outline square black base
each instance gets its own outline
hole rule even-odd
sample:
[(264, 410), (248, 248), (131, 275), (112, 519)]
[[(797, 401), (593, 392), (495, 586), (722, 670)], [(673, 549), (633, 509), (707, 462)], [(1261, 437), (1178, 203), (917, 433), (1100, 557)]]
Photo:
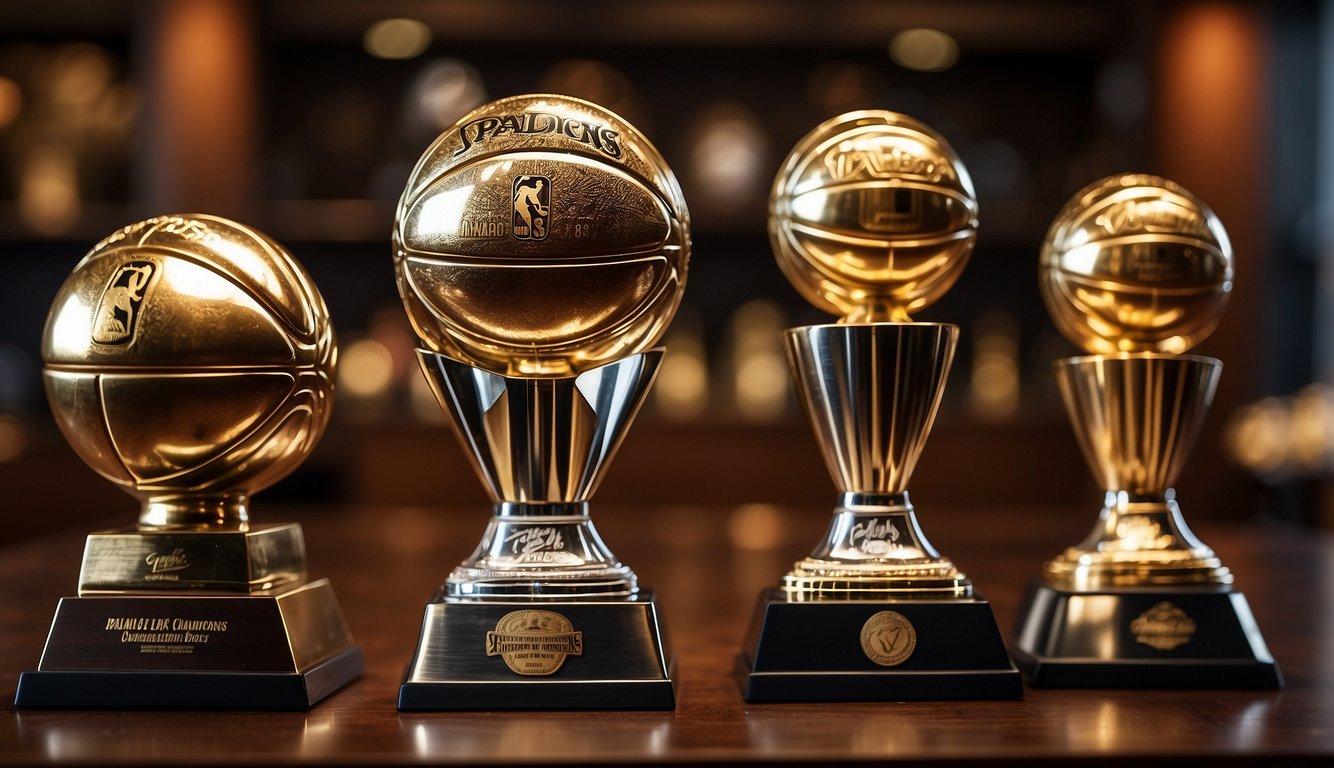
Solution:
[[(438, 598), (427, 606), (420, 641), (399, 693), (398, 710), (539, 710), (592, 709), (597, 710), (674, 709), (673, 660), (665, 643), (660, 616), (651, 592), (643, 592), (634, 598), (617, 600), (579, 599), (552, 601), (512, 601)], [(516, 629), (507, 621), (513, 615), (526, 626)], [(516, 672), (511, 664), (525, 670)]]
[[(746, 701), (871, 701), (973, 699), (1017, 699), (1023, 696), (1022, 679), (1008, 656), (989, 603), (979, 597), (961, 600), (840, 601), (790, 602), (781, 590), (773, 589), (761, 594), (743, 650), (737, 656), (735, 673)], [(904, 658), (888, 666), (873, 660), (862, 638), (882, 613), (896, 614), (909, 623), (915, 643)]]
[(1264, 641), (1244, 595), (1224, 587), (1115, 589), (1093, 592), (1068, 591), (1037, 582), (1030, 587), (1016, 626), (1014, 659), (1034, 687), (1059, 688), (1258, 689), (1276, 689), (1282, 687), (1282, 676)]
[(159, 672), (31, 671), (20, 674), (15, 706), (30, 708), (139, 708), (270, 710), (305, 710), (361, 675), (365, 663), (360, 649), (353, 646), (303, 672), (283, 673)]
[(15, 699), (16, 707), (83, 708), (304, 709), (361, 675), (364, 665), (361, 650), (354, 644), (328, 579), (257, 594), (98, 594), (62, 598), (58, 604), (37, 671), (22, 673)]

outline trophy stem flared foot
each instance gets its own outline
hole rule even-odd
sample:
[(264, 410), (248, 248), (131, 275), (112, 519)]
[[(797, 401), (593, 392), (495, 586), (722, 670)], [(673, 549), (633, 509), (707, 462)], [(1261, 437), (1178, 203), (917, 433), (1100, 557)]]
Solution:
[(61, 599), (38, 670), (21, 674), (15, 706), (41, 708), (153, 708), (305, 710), (361, 675), (364, 665), (361, 649), (354, 645), (328, 579), (261, 594), (160, 595), (86, 595)]
[(773, 588), (760, 596), (743, 649), (736, 658), (735, 674), (745, 699), (751, 702), (1019, 699), (1023, 693), (1021, 677), (1008, 655), (989, 603), (980, 597), (945, 600), (924, 599), (891, 601), (835, 600), (796, 603), (781, 590)]
[(672, 656), (666, 644), (660, 612), (651, 591), (641, 591), (636, 597), (616, 599), (572, 599), (536, 603), (519, 600), (453, 599), (441, 594), (427, 606), (419, 643), (399, 691), (398, 710), (597, 710), (672, 709), (675, 705)]
[(1014, 638), (1014, 658), (1033, 687), (1060, 688), (1263, 689), (1282, 688), (1282, 676), (1263, 639), (1245, 596), (1224, 585), (1206, 585), (1171, 588), (1127, 588), (1077, 592), (1037, 581), (1028, 591)]

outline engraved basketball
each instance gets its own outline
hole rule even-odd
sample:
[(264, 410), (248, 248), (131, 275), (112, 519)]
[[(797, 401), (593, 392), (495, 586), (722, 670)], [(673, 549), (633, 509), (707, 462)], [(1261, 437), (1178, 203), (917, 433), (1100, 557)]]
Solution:
[(244, 497), (282, 479), (308, 455), (323, 432), (331, 415), (336, 345), (324, 300), (301, 265), (279, 243), (246, 226), (214, 216), (188, 214), (152, 218), (119, 230), (95, 246), (75, 267), (54, 298), (42, 339), (45, 387), (54, 417), (77, 453), (96, 471), (143, 499)]
[(397, 208), (393, 237), (397, 285), (409, 318), (423, 344), (432, 351), (502, 375), (544, 377), (571, 375), (645, 350), (660, 338), (680, 303), (691, 246), (687, 208), (674, 174), (646, 137), (622, 118), (592, 103), (557, 95), (522, 95), (494, 101), (465, 116), (436, 139), (417, 162)]
[(1228, 236), (1217, 216), (1199, 199), (1173, 181), (1145, 174), (1123, 174), (1102, 179), (1081, 190), (1064, 206), (1051, 225), (1040, 254), (1040, 278), (1043, 297), (1056, 326), (1072, 341), (1092, 354), (1154, 352), (1180, 355), (1213, 333), (1229, 298), (1233, 279), (1233, 256)]
[(958, 279), (973, 250), (978, 222), (978, 208), (972, 182), (957, 154), (943, 137), (914, 118), (888, 111), (872, 110), (844, 114), (819, 125), (796, 144), (777, 174), (770, 197), (769, 234), (772, 248), (782, 272), (809, 302), (847, 322), (907, 322), (911, 315), (939, 299)]

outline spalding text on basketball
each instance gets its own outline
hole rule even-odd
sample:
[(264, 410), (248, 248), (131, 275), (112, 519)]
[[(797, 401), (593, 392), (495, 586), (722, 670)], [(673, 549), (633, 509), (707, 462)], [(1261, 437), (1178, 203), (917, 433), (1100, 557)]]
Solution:
[(604, 125), (541, 112), (527, 112), (517, 115), (487, 116), (463, 125), (458, 132), (462, 147), (454, 152), (454, 156), (458, 157), (476, 145), (509, 132), (520, 135), (562, 134), (576, 141), (593, 147), (611, 158), (619, 159), (623, 153), (619, 144), (620, 133)]

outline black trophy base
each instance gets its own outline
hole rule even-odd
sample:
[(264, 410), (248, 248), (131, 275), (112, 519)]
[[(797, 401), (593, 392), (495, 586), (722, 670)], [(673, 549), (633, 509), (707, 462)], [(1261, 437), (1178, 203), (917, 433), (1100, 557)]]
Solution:
[(38, 670), (21, 674), (15, 700), (16, 706), (39, 708), (156, 708), (286, 710), (306, 709), (359, 676), (364, 668), (362, 652), (352, 641), (327, 578), (270, 594), (220, 595), (101, 595), (63, 598), (59, 603)]
[(752, 702), (803, 701), (857, 701), (1015, 699), (1023, 697), (1022, 679), (1007, 653), (989, 603), (983, 599), (872, 601), (789, 601), (780, 589), (762, 592), (742, 653), (738, 653), (735, 672), (745, 700)]
[(1224, 587), (1116, 589), (1094, 592), (1067, 591), (1038, 582), (1030, 587), (1016, 628), (1014, 659), (1034, 687), (1060, 688), (1255, 689), (1279, 689), (1282, 685), (1282, 676), (1263, 639), (1244, 595)]
[(597, 710), (672, 709), (675, 705), (672, 658), (665, 643), (660, 616), (651, 592), (641, 592), (636, 598), (523, 601), (436, 598), (426, 608), (421, 638), (399, 693), (398, 710)]

